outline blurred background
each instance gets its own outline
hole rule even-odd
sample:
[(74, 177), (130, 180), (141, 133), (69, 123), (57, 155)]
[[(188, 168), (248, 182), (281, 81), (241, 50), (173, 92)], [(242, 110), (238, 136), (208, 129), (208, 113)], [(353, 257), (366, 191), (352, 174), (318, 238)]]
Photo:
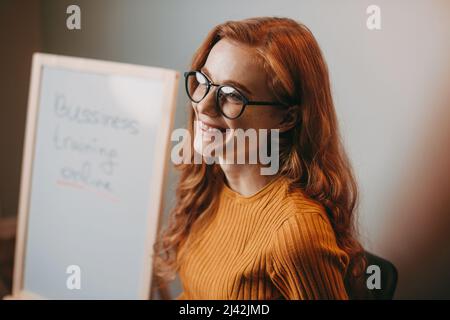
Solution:
[[(395, 299), (450, 299), (450, 143), (450, 2), (443, 0), (390, 1), (386, 0), (315, 0), (217, 1), (195, 0), (190, 1), (102, 0), (89, 1), (41, 0), (0, 0), (0, 270), (0, 297), (10, 291), (14, 243), (29, 81), (32, 53), (36, 51), (162, 67), (183, 71), (188, 69), (191, 57), (210, 29), (221, 22), (257, 16), (280, 16), (293, 18), (307, 25), (318, 40), (329, 67), (334, 97), (342, 135), (360, 185), (359, 225), (361, 239), (368, 250), (393, 262), (400, 273)], [(174, 128), (186, 127), (187, 118), (187, 100), (181, 82)], [(81, 7), (81, 30), (68, 30), (66, 26), (66, 9), (71, 3)], [(164, 204), (165, 218), (173, 206), (177, 175), (171, 166)], [(381, 30), (370, 30), (366, 27), (367, 7), (374, 4), (381, 8)], [(179, 281), (174, 281), (170, 287), (173, 298), (181, 291)]]

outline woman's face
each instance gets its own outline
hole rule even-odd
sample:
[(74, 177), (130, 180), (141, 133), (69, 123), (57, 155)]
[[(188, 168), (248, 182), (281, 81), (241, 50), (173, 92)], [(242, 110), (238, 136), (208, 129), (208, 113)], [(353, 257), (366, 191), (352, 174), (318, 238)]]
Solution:
[[(275, 101), (268, 88), (266, 75), (254, 49), (222, 38), (211, 50), (205, 63), (201, 70), (216, 85), (228, 84), (240, 90), (249, 100), (264, 101)], [(222, 130), (222, 145), (214, 144), (214, 148), (223, 146), (229, 140), (234, 129), (240, 128), (244, 130), (251, 129), (270, 129), (277, 128), (282, 120), (284, 113), (280, 107), (274, 106), (256, 106), (248, 105), (239, 118), (231, 120), (223, 116), (215, 107), (215, 94), (217, 87), (212, 86), (206, 97), (198, 103), (192, 103), (196, 116), (195, 136), (194, 145), (197, 152), (204, 154), (205, 147), (212, 142), (211, 131), (205, 131), (207, 125), (217, 127)]]

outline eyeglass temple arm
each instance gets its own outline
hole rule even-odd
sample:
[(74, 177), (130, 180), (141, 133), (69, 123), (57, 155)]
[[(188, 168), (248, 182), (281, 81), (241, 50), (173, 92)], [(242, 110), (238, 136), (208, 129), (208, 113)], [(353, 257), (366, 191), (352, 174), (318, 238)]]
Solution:
[(284, 104), (277, 102), (273, 102), (257, 101), (249, 101), (245, 104), (248, 105), (260, 105), (281, 106), (285, 106)]

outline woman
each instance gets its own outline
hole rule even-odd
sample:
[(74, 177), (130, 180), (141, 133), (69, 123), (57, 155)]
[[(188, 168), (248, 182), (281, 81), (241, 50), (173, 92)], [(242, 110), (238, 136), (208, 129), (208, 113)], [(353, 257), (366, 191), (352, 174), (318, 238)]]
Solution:
[(181, 175), (177, 190), (177, 201), (169, 219), (169, 224), (155, 245), (155, 268), (161, 280), (172, 280), (178, 270), (183, 287), (178, 299), (345, 299), (349, 298), (343, 279), (360, 273), (364, 265), (363, 250), (356, 238), (353, 223), (357, 192), (356, 184), (339, 137), (337, 121), (331, 95), (327, 68), (316, 40), (305, 26), (287, 18), (255, 18), (241, 21), (232, 21), (216, 26), (209, 34), (194, 56), (190, 72), (186, 73), (186, 90), (191, 101), (189, 129), (195, 140), (190, 142), (197, 153), (213, 142), (204, 137), (221, 130), (224, 145), (229, 139), (229, 132), (238, 129), (279, 129), (279, 170), (273, 175), (261, 175), (261, 163), (230, 164), (222, 163), (193, 163), (194, 154), (190, 155), (192, 161), (179, 165)]

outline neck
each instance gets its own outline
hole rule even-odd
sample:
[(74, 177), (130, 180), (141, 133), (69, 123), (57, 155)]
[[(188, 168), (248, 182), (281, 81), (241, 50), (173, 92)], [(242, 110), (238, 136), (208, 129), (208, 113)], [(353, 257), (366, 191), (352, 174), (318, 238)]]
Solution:
[(221, 164), (221, 167), (225, 175), (227, 185), (233, 190), (246, 197), (251, 196), (255, 194), (276, 177), (275, 175), (261, 175), (260, 170), (261, 166), (257, 164), (235, 164), (229, 165)]

